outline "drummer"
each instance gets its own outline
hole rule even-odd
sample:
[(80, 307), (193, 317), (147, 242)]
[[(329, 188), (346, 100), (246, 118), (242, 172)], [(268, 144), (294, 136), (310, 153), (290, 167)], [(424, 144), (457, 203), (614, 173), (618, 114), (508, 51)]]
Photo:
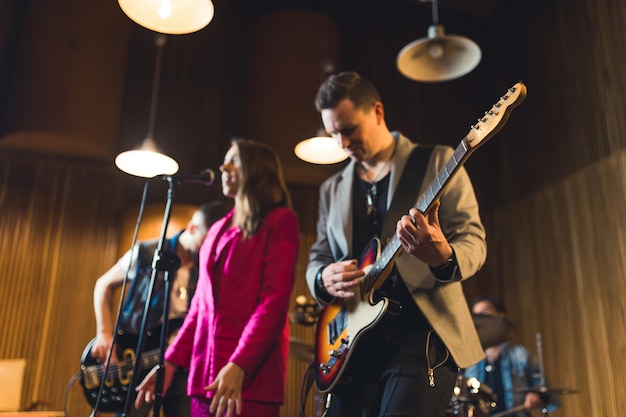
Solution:
[[(510, 411), (513, 417), (531, 416), (528, 410), (544, 409), (545, 405), (544, 400), (547, 400), (547, 411), (555, 411), (559, 405), (556, 395), (542, 397), (536, 389), (534, 393), (527, 388), (541, 386), (541, 377), (539, 368), (529, 351), (523, 345), (515, 344), (508, 340), (498, 345), (486, 347), (485, 352), (486, 357), (480, 362), (465, 370), (465, 378), (475, 378), (491, 388), (496, 396), (496, 407), (491, 409), (491, 415), (501, 412)], [(504, 306), (498, 299), (488, 296), (480, 296), (471, 301), (470, 307), (473, 314), (494, 316), (506, 320), (506, 310)], [(513, 409), (519, 409), (519, 413), (514, 413)]]

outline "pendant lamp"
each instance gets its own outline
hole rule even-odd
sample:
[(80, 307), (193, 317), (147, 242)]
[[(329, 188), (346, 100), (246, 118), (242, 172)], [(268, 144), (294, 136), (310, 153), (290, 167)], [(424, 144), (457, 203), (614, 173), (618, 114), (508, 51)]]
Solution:
[(416, 81), (436, 83), (458, 78), (472, 71), (479, 64), (481, 57), (481, 51), (477, 44), (468, 38), (452, 35), (446, 35), (444, 27), (438, 23), (437, 0), (432, 0), (432, 13), (433, 23), (428, 29), (428, 36), (409, 43), (400, 51), (397, 57), (397, 69), (406, 77)]
[(307, 162), (315, 164), (332, 164), (341, 162), (348, 158), (348, 154), (343, 149), (337, 142), (336, 140), (329, 136), (321, 126), (315, 136), (300, 142), (295, 146), (294, 151), (299, 158)]
[[(301, 141), (295, 146), (294, 151), (297, 157), (306, 162), (317, 164), (332, 164), (341, 162), (348, 158), (348, 154), (343, 149), (336, 140), (329, 136), (321, 124), (313, 137)], [(320, 83), (335, 71), (335, 65), (330, 59), (325, 58), (321, 60), (320, 69)]]
[(214, 13), (213, 3), (209, 0), (118, 0), (119, 5), (122, 10), (131, 20), (144, 27), (154, 31), (166, 34), (185, 34), (195, 32), (205, 27), (212, 20)]
[(120, 153), (115, 159), (116, 166), (122, 171), (135, 176), (150, 178), (160, 175), (172, 175), (178, 171), (179, 167), (178, 163), (172, 158), (160, 152), (156, 145), (153, 136), (160, 79), (163, 49), (166, 39), (165, 35), (158, 33), (155, 37), (155, 43), (157, 47), (156, 59), (148, 126), (148, 133), (146, 138), (138, 148)]

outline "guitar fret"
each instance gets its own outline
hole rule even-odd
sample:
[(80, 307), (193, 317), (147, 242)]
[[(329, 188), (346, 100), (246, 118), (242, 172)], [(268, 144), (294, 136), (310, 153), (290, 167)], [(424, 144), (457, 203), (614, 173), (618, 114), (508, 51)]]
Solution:
[(437, 180), (439, 185), (443, 188), (443, 186), (447, 181), (450, 176), (450, 174), (447, 170), (445, 166), (440, 170), (437, 176)]
[(433, 193), (432, 187), (429, 186), (426, 191), (425, 194), (425, 199), (426, 197), (429, 201), (433, 201), (435, 197), (435, 196)]
[(445, 166), (446, 170), (449, 174), (448, 175), (449, 178), (453, 172), (454, 174), (454, 172), (458, 166), (457, 162), (455, 161), (454, 154), (453, 155), (446, 163)]
[(432, 184), (431, 188), (433, 196), (434, 195), (438, 195), (440, 191), (441, 191), (443, 187), (438, 183), (438, 179), (437, 177), (437, 182), (436, 184)]
[(419, 202), (416, 206), (415, 208), (416, 208), (421, 212), (423, 213), (427, 211), (429, 203), (428, 203), (424, 197), (422, 197)]

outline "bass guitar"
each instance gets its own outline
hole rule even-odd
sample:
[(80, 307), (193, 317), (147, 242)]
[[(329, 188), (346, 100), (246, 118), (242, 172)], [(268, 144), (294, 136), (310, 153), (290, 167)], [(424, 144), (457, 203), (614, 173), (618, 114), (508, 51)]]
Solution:
[[(138, 342), (138, 335), (119, 333), (117, 339), (118, 364), (110, 363), (108, 371), (104, 376), (105, 365), (98, 362), (91, 354), (95, 338), (88, 343), (81, 356), (81, 372), (80, 383), (83, 389), (86, 400), (95, 409), (97, 405), (98, 411), (110, 413), (123, 411), (124, 409), (136, 360), (135, 350)], [(137, 383), (160, 361), (160, 326), (153, 330), (149, 331), (145, 340), (145, 350), (141, 358), (140, 368), (142, 372)], [(98, 403), (98, 396), (103, 378), (105, 383)]]
[[(316, 332), (315, 362), (316, 368), (316, 386), (322, 392), (330, 392), (340, 379), (357, 344), (362, 336), (377, 325), (390, 306), (390, 300), (383, 297), (377, 300), (373, 292), (382, 285), (389, 275), (402, 247), (398, 238), (395, 234), (383, 250), (379, 239), (375, 238), (369, 243), (360, 260), (359, 267), (366, 273), (355, 292), (355, 297), (349, 300), (337, 299), (322, 310), (319, 316)], [(452, 155), (435, 177), (415, 206), (421, 213), (427, 213), (454, 174), (470, 155), (503, 127), (511, 112), (525, 98), (527, 90), (524, 84), (516, 83), (473, 126), (457, 147)]]

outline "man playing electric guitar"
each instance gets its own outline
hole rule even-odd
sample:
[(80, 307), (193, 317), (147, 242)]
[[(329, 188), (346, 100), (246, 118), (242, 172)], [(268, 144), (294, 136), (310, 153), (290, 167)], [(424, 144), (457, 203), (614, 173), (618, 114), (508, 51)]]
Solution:
[[(112, 309), (115, 290), (122, 285), (125, 275), (129, 271), (130, 286), (127, 292), (119, 322), (118, 332), (122, 334), (118, 339), (118, 348), (113, 351), (112, 364), (121, 366), (114, 366), (115, 371), (109, 373), (108, 380), (119, 379), (112, 382), (123, 385), (128, 384), (130, 379), (127, 373), (132, 371), (135, 360), (129, 361), (125, 353), (123, 358), (118, 358), (116, 352), (127, 352), (132, 349), (130, 357), (134, 354), (143, 314), (152, 271), (152, 260), (158, 241), (152, 240), (139, 243), (134, 251), (128, 251), (122, 258), (97, 280), (94, 290), (94, 306), (97, 329), (97, 333), (91, 345), (91, 356), (101, 364), (105, 364), (111, 346), (113, 334)], [(170, 276), (169, 337), (179, 327), (187, 312), (197, 278), (198, 251), (211, 225), (226, 214), (227, 210), (220, 202), (202, 205), (193, 215), (185, 229), (163, 243), (163, 250), (175, 253), (181, 261), (181, 265), (175, 273)], [(180, 369), (175, 376), (172, 386), (163, 400), (163, 409), (165, 417), (182, 417), (189, 416), (189, 401), (186, 391), (187, 372)], [(160, 331), (160, 318), (163, 313), (163, 276), (158, 273), (146, 327), (150, 331)], [(142, 369), (149, 371), (158, 361), (158, 335), (149, 335), (142, 361)], [(99, 377), (95, 383), (89, 379), (102, 373), (101, 366), (94, 372), (83, 363), (83, 374), (82, 383), (89, 401), (99, 390)], [(112, 394), (99, 403), (94, 401), (100, 411), (110, 411), (122, 412), (127, 398)], [(150, 410), (150, 405), (138, 410), (131, 406), (128, 411), (130, 416), (137, 417), (147, 415)], [(118, 386), (111, 390), (115, 393), (128, 392), (128, 386), (122, 392)]]
[[(459, 367), (468, 367), (483, 358), (483, 352), (459, 281), (470, 278), (484, 263), (486, 256), (485, 234), (471, 182), (463, 166), (454, 167), (455, 175), (429, 207), (426, 214), (413, 208), (426, 187), (451, 157), (453, 149), (443, 146), (429, 148), (415, 144), (398, 132), (389, 131), (385, 122), (384, 108), (376, 88), (357, 73), (348, 72), (330, 76), (319, 88), (315, 101), (326, 130), (338, 141), (351, 158), (351, 162), (340, 172), (326, 180), (321, 186), (317, 239), (311, 248), (306, 277), (311, 292), (329, 313), (319, 321), (316, 351), (318, 389), (331, 394), (328, 416), (354, 417), (359, 416), (443, 416), (449, 403)], [(366, 276), (369, 264), (380, 255), (378, 241), (371, 242), (371, 237), (378, 237), (386, 245), (390, 238), (404, 251), (392, 251), (390, 259), (382, 259), (382, 269)], [(365, 283), (376, 290), (368, 294), (363, 292)], [(370, 309), (370, 305), (377, 302), (380, 308)], [(347, 313), (364, 310), (362, 315)], [(356, 261), (362, 255), (361, 264)]]

